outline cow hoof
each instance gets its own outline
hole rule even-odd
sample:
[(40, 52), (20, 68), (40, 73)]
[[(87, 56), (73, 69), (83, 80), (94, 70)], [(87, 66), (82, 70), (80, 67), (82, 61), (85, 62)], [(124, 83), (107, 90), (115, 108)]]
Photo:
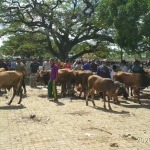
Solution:
[(5, 104), (9, 105), (12, 103), (8, 102)]
[(109, 110), (112, 110), (111, 106), (110, 108), (109, 106)]

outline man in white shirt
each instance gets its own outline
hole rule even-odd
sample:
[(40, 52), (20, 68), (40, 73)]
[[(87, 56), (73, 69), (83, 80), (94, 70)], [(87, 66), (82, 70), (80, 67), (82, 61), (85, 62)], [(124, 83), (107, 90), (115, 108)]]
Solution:
[(28, 58), (25, 65), (26, 66), (27, 74), (28, 78), (30, 75), (31, 70), (30, 72), (30, 66), (32, 62), (30, 58)]
[(113, 82), (113, 76), (115, 73), (116, 71), (117, 73), (117, 66), (115, 65), (112, 66), (112, 72), (111, 70), (110, 77)]
[(128, 66), (127, 68), (125, 60), (122, 60), (121, 62), (122, 70), (120, 71), (124, 72), (128, 72)]
[(47, 57), (45, 62), (43, 62), (43, 71), (47, 71), (51, 69), (50, 60), (49, 62), (49, 57)]
[[(49, 56), (48, 58), (47, 56), (46, 61), (43, 62), (43, 71), (47, 71), (51, 70), (51, 65), (49, 60)], [(46, 87), (46, 83), (45, 82), (44, 89)]]

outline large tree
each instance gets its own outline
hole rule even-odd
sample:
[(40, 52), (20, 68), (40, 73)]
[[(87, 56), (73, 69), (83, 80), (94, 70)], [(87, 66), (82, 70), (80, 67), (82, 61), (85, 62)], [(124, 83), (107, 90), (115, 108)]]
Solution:
[[(15, 33), (28, 32), (33, 33), (37, 32), (45, 36), (45, 40), (47, 43), (47, 49), (56, 57), (62, 60), (68, 58), (68, 55), (72, 48), (78, 44), (85, 42), (89, 43), (90, 47), (88, 50), (84, 49), (70, 59), (74, 59), (86, 53), (94, 52), (96, 47), (107, 42), (107, 45), (114, 42), (111, 33), (100, 18), (98, 16), (98, 12), (97, 8), (100, 0), (23, 0), (19, 2), (19, 0), (12, 0), (11, 2), (7, 0), (1, 0), (0, 3), (1, 8), (0, 11), (0, 22), (5, 28), (2, 30), (1, 35), (5, 35), (7, 33)], [(57, 47), (55, 50), (52, 45), (53, 41)]]
[(148, 2), (150, 2), (150, 0), (102, 0), (98, 8), (99, 8), (99, 17), (104, 21), (107, 26), (113, 28), (114, 30), (114, 39), (117, 44), (128, 53), (141, 53), (145, 51), (150, 50), (150, 12), (148, 6)]

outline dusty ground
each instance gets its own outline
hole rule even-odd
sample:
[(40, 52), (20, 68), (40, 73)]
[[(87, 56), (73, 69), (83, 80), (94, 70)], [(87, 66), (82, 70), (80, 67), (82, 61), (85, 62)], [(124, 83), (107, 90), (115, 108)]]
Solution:
[[(113, 111), (105, 110), (103, 108), (103, 101), (96, 99), (95, 102), (97, 106), (96, 108), (92, 107), (92, 103), (93, 102), (89, 101), (89, 106), (85, 106), (85, 101), (81, 99), (73, 99), (71, 103), (70, 98), (63, 98), (59, 99), (59, 102), (47, 101), (47, 91), (40, 86), (36, 89), (32, 89), (28, 86), (27, 88), (28, 92), (27, 96), (23, 98), (22, 105), (17, 105), (18, 97), (16, 97), (11, 106), (6, 105), (7, 99), (3, 96), (1, 96), (0, 105), (0, 150), (112, 150), (150, 150), (150, 90), (146, 89), (145, 94), (145, 99), (142, 99), (142, 105), (137, 104), (131, 101), (126, 101), (119, 98), (121, 102), (121, 105), (116, 105), (112, 103), (111, 104)], [(29, 118), (31, 114), (35, 114), (37, 116), (33, 119)]]

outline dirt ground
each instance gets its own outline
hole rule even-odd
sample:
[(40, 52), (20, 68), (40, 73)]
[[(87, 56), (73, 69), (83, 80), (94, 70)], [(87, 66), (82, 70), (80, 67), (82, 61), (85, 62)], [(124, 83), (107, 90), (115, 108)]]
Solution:
[[(150, 150), (150, 89), (145, 89), (141, 99), (142, 105), (135, 103), (130, 100), (123, 100), (119, 97), (120, 103), (122, 104), (118, 105), (111, 103), (112, 111), (103, 109), (103, 103), (102, 99), (96, 98), (95, 102), (97, 107), (93, 107), (91, 101), (89, 101), (89, 106), (86, 106), (84, 99), (72, 99), (72, 101), (68, 98), (59, 98), (59, 102), (48, 101), (47, 96), (47, 90), (42, 88), (42, 85), (35, 89), (31, 89), (28, 85), (27, 88), (27, 96), (23, 96), (22, 105), (16, 104), (20, 97), (16, 97), (10, 107), (6, 104), (7, 100), (6, 95), (1, 95), (0, 99), (0, 150)], [(58, 92), (60, 92), (59, 87), (58, 88)], [(8, 99), (10, 94), (8, 93)]]

